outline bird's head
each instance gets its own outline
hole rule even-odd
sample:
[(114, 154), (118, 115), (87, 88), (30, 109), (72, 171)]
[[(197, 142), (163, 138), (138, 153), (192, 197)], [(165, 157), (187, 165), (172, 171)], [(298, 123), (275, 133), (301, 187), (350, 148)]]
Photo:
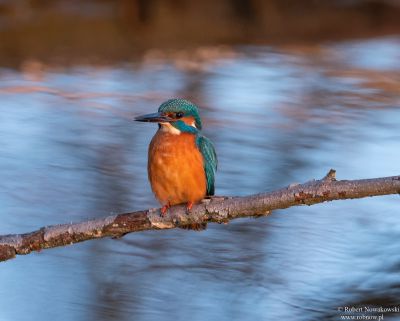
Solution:
[(202, 125), (197, 106), (189, 101), (184, 99), (170, 99), (161, 104), (157, 113), (143, 115), (135, 118), (136, 121), (147, 122), (157, 122), (161, 127), (169, 131), (177, 133), (184, 132), (190, 132), (195, 133), (202, 128)]

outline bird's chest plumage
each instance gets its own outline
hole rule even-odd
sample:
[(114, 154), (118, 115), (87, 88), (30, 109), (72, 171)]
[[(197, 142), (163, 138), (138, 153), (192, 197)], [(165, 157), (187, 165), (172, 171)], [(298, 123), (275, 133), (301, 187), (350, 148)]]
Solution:
[(196, 202), (202, 199), (206, 194), (206, 178), (204, 168), (203, 157), (196, 145), (195, 139), (195, 135), (187, 133), (181, 133), (177, 135), (159, 130), (153, 138), (149, 147), (148, 170), (148, 174), (152, 189), (160, 203), (164, 205), (169, 204), (173, 205), (188, 202)]

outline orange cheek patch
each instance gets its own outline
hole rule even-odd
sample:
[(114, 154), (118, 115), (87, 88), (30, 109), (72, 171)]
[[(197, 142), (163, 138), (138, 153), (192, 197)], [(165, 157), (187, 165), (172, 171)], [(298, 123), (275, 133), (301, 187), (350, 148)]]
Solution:
[(195, 126), (195, 121), (194, 117), (190, 116), (188, 117), (183, 117), (181, 120), (186, 124), (190, 126)]

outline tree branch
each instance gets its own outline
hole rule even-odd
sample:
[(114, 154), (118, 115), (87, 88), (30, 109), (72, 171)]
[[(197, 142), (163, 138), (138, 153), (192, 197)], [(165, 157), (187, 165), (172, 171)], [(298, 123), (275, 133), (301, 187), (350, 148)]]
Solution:
[(106, 237), (120, 237), (128, 233), (154, 229), (188, 228), (195, 229), (204, 228), (208, 222), (225, 223), (236, 218), (243, 217), (268, 215), (272, 210), (286, 208), (297, 205), (310, 205), (334, 200), (359, 198), (391, 194), (400, 194), (400, 176), (358, 180), (336, 180), (334, 170), (330, 170), (328, 174), (321, 180), (314, 180), (301, 184), (293, 184), (280, 190), (243, 197), (213, 197), (193, 206), (190, 216), (186, 214), (185, 205), (173, 206), (165, 217), (160, 217), (160, 209), (152, 209), (109, 216), (84, 222), (58, 225), (44, 227), (31, 233), (0, 236), (0, 262), (13, 258), (17, 255), (25, 254), (43, 249), (67, 245), (91, 239)]

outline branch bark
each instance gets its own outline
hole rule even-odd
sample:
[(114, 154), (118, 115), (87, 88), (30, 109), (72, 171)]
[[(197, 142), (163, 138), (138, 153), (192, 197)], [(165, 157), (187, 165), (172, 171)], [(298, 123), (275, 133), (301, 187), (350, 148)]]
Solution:
[(286, 208), (298, 205), (310, 205), (328, 201), (359, 198), (391, 194), (400, 194), (400, 176), (357, 180), (336, 180), (334, 170), (330, 170), (328, 174), (321, 180), (314, 180), (301, 184), (292, 184), (285, 188), (271, 192), (241, 197), (213, 197), (193, 206), (190, 216), (186, 214), (185, 206), (180, 205), (172, 207), (165, 217), (160, 217), (160, 209), (152, 209), (109, 216), (84, 222), (49, 226), (40, 229), (26, 234), (17, 234), (0, 236), (0, 262), (11, 259), (18, 255), (26, 254), (44, 249), (67, 245), (91, 239), (106, 237), (118, 238), (128, 233), (154, 229), (169, 229), (178, 227), (183, 228), (199, 229), (204, 228), (208, 222), (226, 223), (231, 220), (239, 217), (262, 216), (267, 215), (273, 210)]

